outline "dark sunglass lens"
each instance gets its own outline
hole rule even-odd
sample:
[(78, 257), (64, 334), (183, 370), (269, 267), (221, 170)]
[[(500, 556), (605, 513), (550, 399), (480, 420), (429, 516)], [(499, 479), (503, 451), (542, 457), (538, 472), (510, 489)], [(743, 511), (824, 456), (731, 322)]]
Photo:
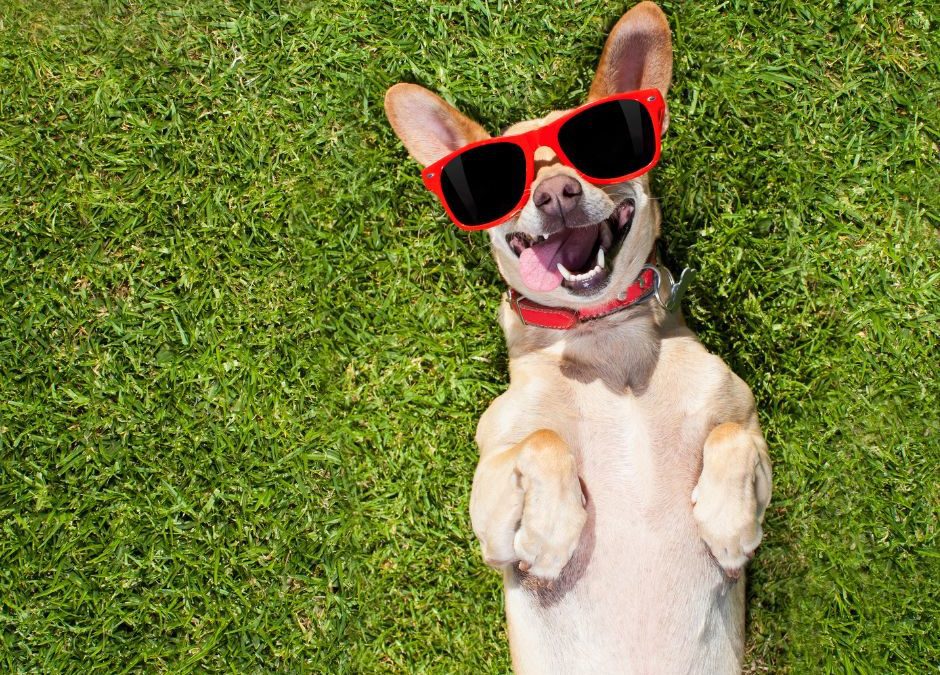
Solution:
[(600, 104), (586, 110), (567, 121), (559, 130), (558, 139), (560, 146), (575, 167), (587, 176), (600, 179), (612, 179), (635, 172), (650, 164), (655, 154), (655, 135), (651, 118), (642, 104), (632, 100), (621, 100)]
[(446, 165), (441, 174), (441, 187), (448, 206), (461, 223), (472, 226), (484, 224), (505, 216), (518, 204), (525, 189), (526, 169), (525, 155), (521, 147), (511, 143), (492, 143), (471, 149), (457, 156)]

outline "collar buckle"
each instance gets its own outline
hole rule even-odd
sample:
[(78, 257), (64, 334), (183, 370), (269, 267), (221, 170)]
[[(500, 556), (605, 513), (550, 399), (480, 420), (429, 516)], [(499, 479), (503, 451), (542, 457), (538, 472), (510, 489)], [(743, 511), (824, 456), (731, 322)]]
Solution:
[(523, 297), (511, 287), (508, 290), (508, 298), (512, 309), (522, 322), (524, 325), (529, 326), (529, 322), (525, 319), (525, 313), (519, 303), (520, 299)]

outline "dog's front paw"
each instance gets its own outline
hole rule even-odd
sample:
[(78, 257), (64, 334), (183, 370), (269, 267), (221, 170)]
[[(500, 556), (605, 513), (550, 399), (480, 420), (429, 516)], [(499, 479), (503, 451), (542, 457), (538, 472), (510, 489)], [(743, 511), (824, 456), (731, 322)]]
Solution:
[(770, 496), (770, 466), (763, 448), (763, 438), (736, 425), (727, 424), (717, 428), (706, 442), (704, 467), (698, 483), (692, 493), (693, 515), (699, 527), (700, 535), (718, 563), (730, 578), (737, 579), (746, 563), (751, 559), (762, 538), (761, 521)]
[(703, 475), (692, 494), (693, 514), (698, 524), (700, 535), (718, 563), (730, 578), (737, 579), (746, 563), (751, 559), (762, 538), (762, 528), (755, 512), (754, 500), (744, 495), (731, 496), (727, 494), (727, 486), (711, 477)]
[(556, 579), (574, 553), (587, 517), (584, 505), (584, 500), (573, 457), (565, 470), (555, 475), (524, 478), (525, 503), (520, 525), (515, 535), (513, 544), (520, 571), (543, 580)]

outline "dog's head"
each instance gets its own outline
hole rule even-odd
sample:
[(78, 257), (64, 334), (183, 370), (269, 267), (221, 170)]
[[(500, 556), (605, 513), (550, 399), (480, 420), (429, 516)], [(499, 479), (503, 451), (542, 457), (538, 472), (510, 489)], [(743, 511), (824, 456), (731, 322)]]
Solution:
[[(537, 302), (553, 306), (584, 307), (611, 301), (637, 277), (659, 234), (660, 212), (650, 193), (648, 173), (624, 183), (601, 186), (589, 184), (572, 169), (561, 164), (552, 150), (544, 146), (535, 151), (535, 175), (527, 202), (515, 217), (488, 231), (497, 265), (508, 284)], [(636, 89), (656, 88), (665, 95), (671, 82), (672, 58), (670, 30), (664, 14), (656, 5), (645, 1), (628, 11), (616, 24), (607, 41), (588, 97), (589, 101)], [(414, 84), (398, 84), (389, 89), (384, 103), (389, 120), (411, 155), (426, 167), (469, 143), (490, 138), (484, 129), (431, 92)], [(521, 122), (506, 130), (505, 135), (519, 134), (552, 122), (568, 111), (556, 111), (543, 118)], [(668, 124), (668, 111), (661, 125), (664, 132)]]

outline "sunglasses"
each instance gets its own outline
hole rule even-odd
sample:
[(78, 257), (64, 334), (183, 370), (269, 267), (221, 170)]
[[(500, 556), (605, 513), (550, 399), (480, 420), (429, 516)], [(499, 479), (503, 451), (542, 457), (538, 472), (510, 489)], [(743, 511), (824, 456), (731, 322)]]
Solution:
[(660, 156), (661, 127), (665, 109), (663, 96), (656, 88), (613, 95), (584, 105), (543, 127), (518, 135), (488, 139), (466, 145), (429, 166), (422, 173), (425, 186), (439, 198), (451, 220), (463, 230), (481, 230), (499, 225), (517, 214), (528, 200), (534, 176), (534, 153), (537, 148), (546, 147), (553, 150), (561, 163), (572, 168), (585, 180), (598, 186), (626, 181), (645, 173), (656, 165)]

